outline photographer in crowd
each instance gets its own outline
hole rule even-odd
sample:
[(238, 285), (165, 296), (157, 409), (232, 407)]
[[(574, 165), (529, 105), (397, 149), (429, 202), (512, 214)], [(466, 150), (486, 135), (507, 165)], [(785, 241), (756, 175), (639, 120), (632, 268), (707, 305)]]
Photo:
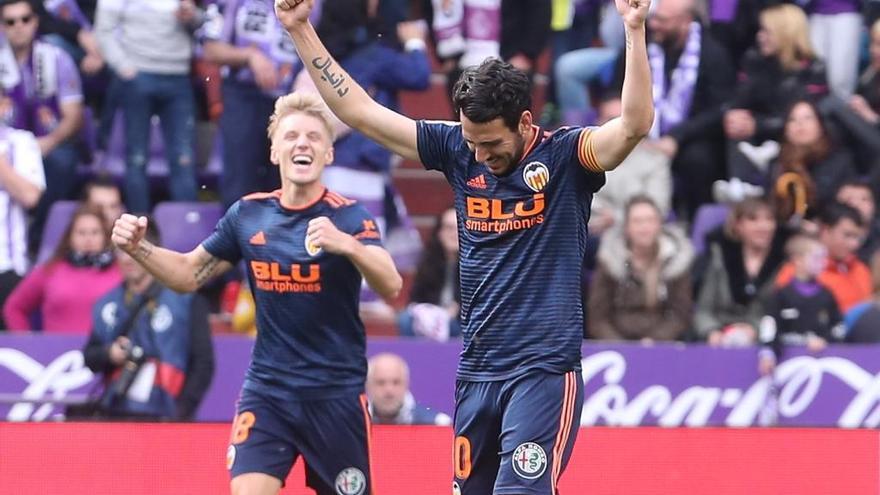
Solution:
[[(191, 294), (179, 294), (161, 285), (143, 267), (122, 251), (116, 253), (124, 280), (122, 284), (97, 302), (93, 310), (93, 329), (84, 353), (86, 365), (94, 372), (104, 374), (104, 390), (91, 415), (119, 418), (170, 420), (191, 420), (211, 381), (214, 370), (214, 358), (208, 321), (208, 304), (202, 297)], [(154, 222), (150, 222), (145, 238), (157, 245), (160, 241)]]

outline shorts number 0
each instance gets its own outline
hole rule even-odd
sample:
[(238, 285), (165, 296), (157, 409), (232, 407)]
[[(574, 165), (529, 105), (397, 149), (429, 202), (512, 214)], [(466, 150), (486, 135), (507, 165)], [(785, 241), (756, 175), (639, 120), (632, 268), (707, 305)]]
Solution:
[(455, 477), (461, 479), (467, 479), (471, 473), (472, 466), (471, 461), (471, 444), (467, 437), (461, 436), (456, 436), (454, 444), (454, 467)]

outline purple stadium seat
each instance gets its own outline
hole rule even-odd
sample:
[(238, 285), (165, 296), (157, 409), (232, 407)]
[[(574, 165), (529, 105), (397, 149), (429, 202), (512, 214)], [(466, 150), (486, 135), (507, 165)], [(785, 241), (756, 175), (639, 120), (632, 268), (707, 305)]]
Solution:
[(153, 209), (153, 217), (161, 233), (163, 247), (182, 252), (187, 252), (193, 249), (213, 232), (215, 226), (224, 213), (222, 206), (218, 203), (198, 202), (161, 202)]
[(56, 201), (51, 207), (44, 227), (41, 241), (38, 252), (37, 261), (38, 264), (42, 263), (49, 259), (57, 246), (72, 217), (74, 212), (79, 206), (79, 201)]
[(699, 255), (705, 251), (706, 237), (709, 233), (724, 223), (730, 210), (729, 204), (711, 203), (701, 205), (696, 212), (691, 231), (691, 241), (696, 254)]

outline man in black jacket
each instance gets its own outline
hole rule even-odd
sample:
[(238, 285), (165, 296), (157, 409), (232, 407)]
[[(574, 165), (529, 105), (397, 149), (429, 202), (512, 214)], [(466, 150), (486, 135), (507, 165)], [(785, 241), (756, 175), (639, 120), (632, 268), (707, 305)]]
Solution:
[[(649, 18), (649, 31), (651, 39), (648, 49), (653, 74), (655, 121), (648, 144), (658, 149), (672, 159), (672, 172), (675, 179), (675, 207), (691, 219), (700, 205), (711, 201), (712, 182), (725, 176), (722, 118), (722, 105), (732, 97), (735, 81), (735, 69), (725, 48), (713, 38), (709, 31), (701, 25), (695, 0), (661, 0)], [(611, 94), (619, 90), (622, 80), (619, 76)], [(622, 75), (622, 67), (618, 67), (618, 76)]]

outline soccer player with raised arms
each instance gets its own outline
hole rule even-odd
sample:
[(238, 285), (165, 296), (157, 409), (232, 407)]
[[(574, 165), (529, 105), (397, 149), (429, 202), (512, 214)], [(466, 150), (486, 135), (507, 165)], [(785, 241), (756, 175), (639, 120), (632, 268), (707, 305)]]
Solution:
[(341, 120), (396, 153), (444, 173), (454, 192), (460, 243), (461, 311), (463, 346), (457, 376), (456, 391), (453, 493), (468, 495), (553, 495), (573, 449), (583, 402), (583, 383), (579, 376), (583, 325), (581, 274), (592, 195), (605, 183), (605, 172), (616, 167), (651, 129), (654, 118), (651, 83), (645, 37), (645, 22), (651, 0), (615, 0), (626, 29), (625, 79), (622, 90), (622, 116), (597, 128), (565, 128), (547, 133), (533, 123), (528, 76), (506, 63), (493, 59), (464, 71), (454, 88), (453, 101), (461, 123), (416, 121), (378, 105), (331, 57), (307, 19), (315, 0), (275, 0), (276, 15), (289, 32), (305, 65), (326, 103)]
[(258, 333), (251, 363), (246, 375), (227, 454), (232, 494), (277, 494), (299, 454), (305, 457), (307, 484), (320, 495), (368, 495), (372, 493), (369, 457), (370, 420), (364, 390), (366, 371), (364, 327), (357, 313), (362, 277), (380, 296), (395, 297), (403, 282), (389, 255), (382, 247), (376, 224), (363, 207), (323, 187), (320, 173), (333, 159), (333, 136), (327, 108), (315, 93), (294, 93), (278, 99), (268, 127), (271, 161), (279, 167), (282, 189), (272, 192), (251, 194), (234, 203), (219, 222), (213, 234), (191, 252), (184, 254), (154, 246), (143, 239), (147, 218), (124, 215), (114, 223), (113, 241), (166, 285), (180, 292), (194, 291), (210, 279), (244, 260), (256, 303)]

